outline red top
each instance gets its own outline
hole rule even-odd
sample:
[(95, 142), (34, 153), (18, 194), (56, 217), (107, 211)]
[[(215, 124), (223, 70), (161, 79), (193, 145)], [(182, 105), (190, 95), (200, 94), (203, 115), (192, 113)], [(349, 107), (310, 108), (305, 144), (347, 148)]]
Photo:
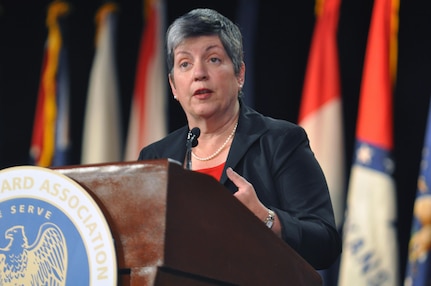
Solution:
[(197, 171), (201, 173), (203, 173), (211, 176), (215, 178), (216, 180), (220, 181), (224, 167), (225, 163), (220, 164), (220, 165), (209, 168), (201, 169), (195, 171)]

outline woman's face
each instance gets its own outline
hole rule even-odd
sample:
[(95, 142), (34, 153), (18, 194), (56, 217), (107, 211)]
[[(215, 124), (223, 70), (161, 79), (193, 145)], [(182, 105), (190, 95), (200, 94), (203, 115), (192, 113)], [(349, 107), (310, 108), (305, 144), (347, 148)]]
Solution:
[(218, 36), (198, 36), (200, 37), (189, 38), (182, 42), (174, 51), (174, 65), (172, 74), (169, 80), (173, 94), (180, 103), (189, 120), (192, 118), (209, 118), (213, 116), (218, 117), (230, 112), (235, 112), (238, 93), (243, 84), (244, 78), (245, 66), (243, 65), (238, 76), (235, 75), (233, 64), (225, 50)]

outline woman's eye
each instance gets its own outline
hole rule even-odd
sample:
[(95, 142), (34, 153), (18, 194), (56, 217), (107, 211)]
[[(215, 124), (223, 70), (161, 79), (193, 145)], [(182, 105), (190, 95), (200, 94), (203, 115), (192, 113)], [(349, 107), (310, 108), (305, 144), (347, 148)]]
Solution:
[(189, 63), (187, 62), (183, 62), (178, 65), (182, 68), (187, 68), (189, 65)]
[(219, 63), (221, 60), (218, 58), (212, 57), (214, 58), (210, 58), (210, 62), (215, 63)]

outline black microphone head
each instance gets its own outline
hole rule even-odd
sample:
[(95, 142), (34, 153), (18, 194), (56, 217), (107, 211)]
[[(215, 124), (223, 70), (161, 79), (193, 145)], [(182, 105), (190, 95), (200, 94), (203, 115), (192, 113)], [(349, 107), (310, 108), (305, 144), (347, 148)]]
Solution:
[(198, 127), (194, 127), (191, 131), (192, 135), (192, 147), (196, 147), (198, 144), (198, 140), (197, 140), (200, 135), (200, 129)]
[(194, 127), (189, 131), (187, 140), (189, 143), (187, 144), (191, 144), (191, 147), (196, 147), (198, 145), (198, 141), (197, 139), (200, 135), (200, 129), (198, 127)]
[(197, 127), (193, 127), (195, 128), (192, 128), (191, 133), (197, 138), (195, 139), (199, 138), (200, 134), (200, 129)]

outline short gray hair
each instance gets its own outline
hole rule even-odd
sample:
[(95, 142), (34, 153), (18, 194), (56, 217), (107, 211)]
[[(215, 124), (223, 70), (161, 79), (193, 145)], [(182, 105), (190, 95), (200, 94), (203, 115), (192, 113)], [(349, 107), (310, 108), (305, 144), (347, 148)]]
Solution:
[(166, 34), (167, 64), (169, 73), (171, 74), (174, 64), (174, 51), (177, 46), (182, 43), (185, 39), (193, 37), (213, 35), (218, 35), (225, 50), (233, 63), (235, 75), (238, 75), (240, 71), (243, 60), (243, 50), (242, 35), (238, 26), (236, 25), (230, 20), (215, 10), (199, 8), (191, 11), (176, 19), (169, 27)]

